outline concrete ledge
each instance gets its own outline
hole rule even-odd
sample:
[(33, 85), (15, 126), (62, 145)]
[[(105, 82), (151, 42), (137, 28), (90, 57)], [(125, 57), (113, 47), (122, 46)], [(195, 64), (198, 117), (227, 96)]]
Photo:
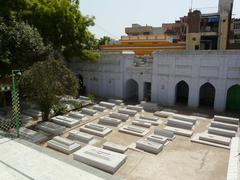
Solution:
[(239, 123), (239, 119), (237, 118), (233, 118), (229, 117), (221, 116), (214, 115), (214, 121), (217, 121), (225, 123), (236, 124), (238, 125)]
[(239, 125), (238, 127), (238, 125), (225, 123), (220, 122), (216, 121), (212, 121), (210, 126), (213, 127), (225, 129), (230, 130), (236, 131), (237, 133), (238, 130)]
[(137, 141), (136, 144), (136, 148), (143, 150), (147, 152), (148, 152), (152, 153), (157, 154), (162, 151), (163, 147), (163, 145), (159, 143), (154, 142), (143, 139), (141, 139)]
[(69, 138), (78, 140), (79, 141), (85, 143), (89, 143), (94, 137), (95, 136), (85, 133), (75, 130), (73, 130), (69, 132)]
[(121, 124), (122, 121), (119, 119), (107, 117), (101, 117), (98, 122), (98, 123), (107, 125), (112, 126), (119, 126), (117, 125)]
[(108, 109), (106, 107), (98, 105), (94, 105), (93, 107), (93, 111), (94, 110), (102, 112), (106, 111)]
[(113, 112), (108, 115), (112, 118), (116, 118), (121, 120), (125, 122), (126, 121), (129, 119), (129, 115), (121, 113), (119, 113)]
[(175, 137), (174, 132), (171, 131), (166, 129), (162, 129), (158, 127), (157, 126), (154, 130), (154, 135), (158, 135), (163, 136), (168, 138), (168, 140), (172, 140), (175, 139), (176, 135)]
[(103, 106), (109, 109), (113, 109), (116, 105), (113, 103), (111, 103), (102, 101), (99, 103), (102, 107)]
[(151, 123), (142, 121), (141, 121), (136, 120), (132, 122), (133, 125), (142, 126), (143, 127), (150, 128), (151, 127)]
[(190, 137), (193, 135), (193, 131), (179, 128), (167, 126), (163, 129), (168, 130), (174, 132), (174, 134), (183, 136)]
[(224, 145), (229, 146), (231, 142), (231, 138), (221, 137), (223, 136), (214, 135), (206, 133), (203, 133), (199, 135), (199, 140), (208, 141), (210, 142)]
[(183, 121), (190, 122), (194, 124), (196, 123), (197, 119), (195, 117), (183, 115), (175, 114), (174, 115), (173, 113), (172, 118), (175, 119)]
[(60, 137), (61, 136), (57, 136), (55, 137), (51, 140), (47, 142), (47, 146), (64, 153), (67, 154), (71, 154), (77, 150), (81, 148), (82, 147), (78, 144), (66, 138)]
[(118, 153), (103, 149), (95, 147), (88, 145), (73, 154), (73, 159), (79, 161), (88, 165), (92, 166), (110, 173), (114, 173), (115, 172), (123, 165), (126, 160), (127, 156), (123, 154)]
[(97, 111), (87, 108), (82, 108), (82, 111), (80, 111), (84, 114), (91, 116), (95, 115), (97, 112)]
[(130, 116), (134, 116), (138, 113), (137, 112), (136, 110), (124, 109), (122, 108), (117, 111), (120, 113), (126, 114)]
[(139, 106), (127, 105), (127, 109), (132, 110), (139, 111), (137, 112), (142, 112), (143, 111), (143, 107)]
[(167, 125), (170, 126), (180, 128), (191, 130), (192, 130), (194, 124), (191, 122), (184, 121), (175, 119), (169, 118), (167, 122)]
[(51, 122), (45, 121), (47, 122), (42, 122), (38, 124), (37, 124), (36, 128), (48, 133), (56, 135), (59, 135), (63, 133), (65, 129), (65, 127)]
[(128, 147), (126, 146), (125, 146), (118, 144), (110, 142), (105, 142), (103, 145), (103, 149), (105, 149), (113, 151), (120, 153), (125, 153), (127, 151)]
[(97, 124), (89, 123), (90, 124), (86, 124), (85, 126), (80, 128), (80, 131), (88, 133), (94, 135), (98, 136), (103, 137), (112, 132), (112, 129), (108, 128), (104, 126), (101, 126)]
[(147, 140), (162, 144), (166, 144), (168, 139), (169, 138), (167, 138), (163, 136), (152, 134), (148, 136), (147, 139)]
[(231, 138), (235, 136), (236, 134), (236, 132), (234, 131), (222, 129), (218, 128), (210, 127), (209, 126), (208, 133), (218, 135), (227, 137), (231, 137)]
[(121, 132), (133, 135), (139, 136), (141, 137), (145, 135), (149, 132), (149, 129), (143, 128), (136, 126), (130, 125), (126, 125), (124, 126), (119, 129), (119, 132)]

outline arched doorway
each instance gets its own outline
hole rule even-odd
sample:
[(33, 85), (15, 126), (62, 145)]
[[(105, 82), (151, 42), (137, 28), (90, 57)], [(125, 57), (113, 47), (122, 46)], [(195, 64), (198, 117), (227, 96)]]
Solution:
[(176, 104), (181, 104), (186, 105), (188, 104), (189, 88), (188, 84), (184, 81), (180, 81), (176, 86)]
[(199, 99), (199, 104), (200, 108), (201, 106), (213, 108), (214, 107), (215, 93), (215, 89), (213, 85), (209, 83), (207, 83), (203, 84), (200, 88)]
[(240, 109), (240, 85), (235, 85), (233, 86), (228, 89), (227, 96), (226, 106), (226, 110), (231, 111), (238, 111), (239, 113)]
[(138, 101), (138, 84), (135, 80), (131, 79), (129, 79), (126, 83), (126, 95), (125, 93), (126, 100), (137, 101)]

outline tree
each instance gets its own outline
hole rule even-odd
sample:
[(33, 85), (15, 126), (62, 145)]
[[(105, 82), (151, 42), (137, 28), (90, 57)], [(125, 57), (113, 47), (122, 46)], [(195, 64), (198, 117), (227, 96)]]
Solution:
[(100, 57), (96, 55), (97, 54), (89, 56), (96, 42), (94, 36), (88, 31), (88, 27), (94, 25), (93, 17), (84, 16), (80, 13), (79, 8), (79, 4), (78, 0), (14, 0), (8, 1), (4, 0), (0, 0), (0, 16), (2, 16), (6, 19), (11, 19), (22, 20), (37, 28), (44, 40), (47, 44), (51, 43), (55, 49), (62, 53), (67, 60), (68, 60), (75, 56), (86, 57), (86, 52), (88, 58), (93, 58), (93, 61)]
[(46, 46), (43, 42), (43, 40), (38, 32), (36, 28), (34, 28), (27, 24), (23, 22), (9, 21), (4, 21), (0, 19), (0, 64), (1, 70), (0, 75), (9, 74), (12, 69), (19, 69), (23, 71), (32, 65), (35, 61), (42, 61), (47, 59), (53, 55), (53, 50), (50, 45)]
[(107, 43), (108, 43), (113, 39), (107, 36), (103, 36), (105, 37), (100, 38), (99, 42), (99, 46), (104, 45)]
[(52, 60), (47, 60), (49, 61), (38, 62), (33, 65), (30, 69), (24, 72), (20, 80), (20, 87), (22, 92), (27, 99), (38, 104), (40, 108), (43, 113), (43, 120), (48, 120), (50, 111), (54, 104), (58, 102), (60, 96), (67, 95), (76, 96), (78, 91), (78, 81), (74, 74), (68, 69), (62, 61)]

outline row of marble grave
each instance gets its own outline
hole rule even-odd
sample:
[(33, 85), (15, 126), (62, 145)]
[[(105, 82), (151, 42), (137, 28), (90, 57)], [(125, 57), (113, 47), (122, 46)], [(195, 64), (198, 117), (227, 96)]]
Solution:
[(237, 118), (228, 117), (215, 115), (209, 126), (207, 130), (201, 133), (198, 133), (190, 139), (192, 140), (190, 141), (195, 142), (210, 145), (223, 148), (230, 149), (231, 141), (232, 138), (235, 137), (239, 129), (239, 119)]

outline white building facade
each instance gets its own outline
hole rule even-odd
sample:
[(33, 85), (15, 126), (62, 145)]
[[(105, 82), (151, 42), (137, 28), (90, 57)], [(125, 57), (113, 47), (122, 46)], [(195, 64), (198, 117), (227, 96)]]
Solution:
[(164, 105), (184, 104), (194, 108), (201, 106), (208, 106), (216, 111), (224, 111), (227, 109), (238, 109), (240, 98), (240, 51), (231, 51), (193, 51), (171, 52), (155, 52), (152, 58), (144, 59), (137, 58), (132, 52), (112, 53), (101, 53), (101, 59), (97, 62), (84, 62), (70, 64), (70, 68), (77, 74), (82, 76), (88, 94), (93, 94), (97, 96), (108, 98), (115, 98), (139, 100), (149, 100)]

